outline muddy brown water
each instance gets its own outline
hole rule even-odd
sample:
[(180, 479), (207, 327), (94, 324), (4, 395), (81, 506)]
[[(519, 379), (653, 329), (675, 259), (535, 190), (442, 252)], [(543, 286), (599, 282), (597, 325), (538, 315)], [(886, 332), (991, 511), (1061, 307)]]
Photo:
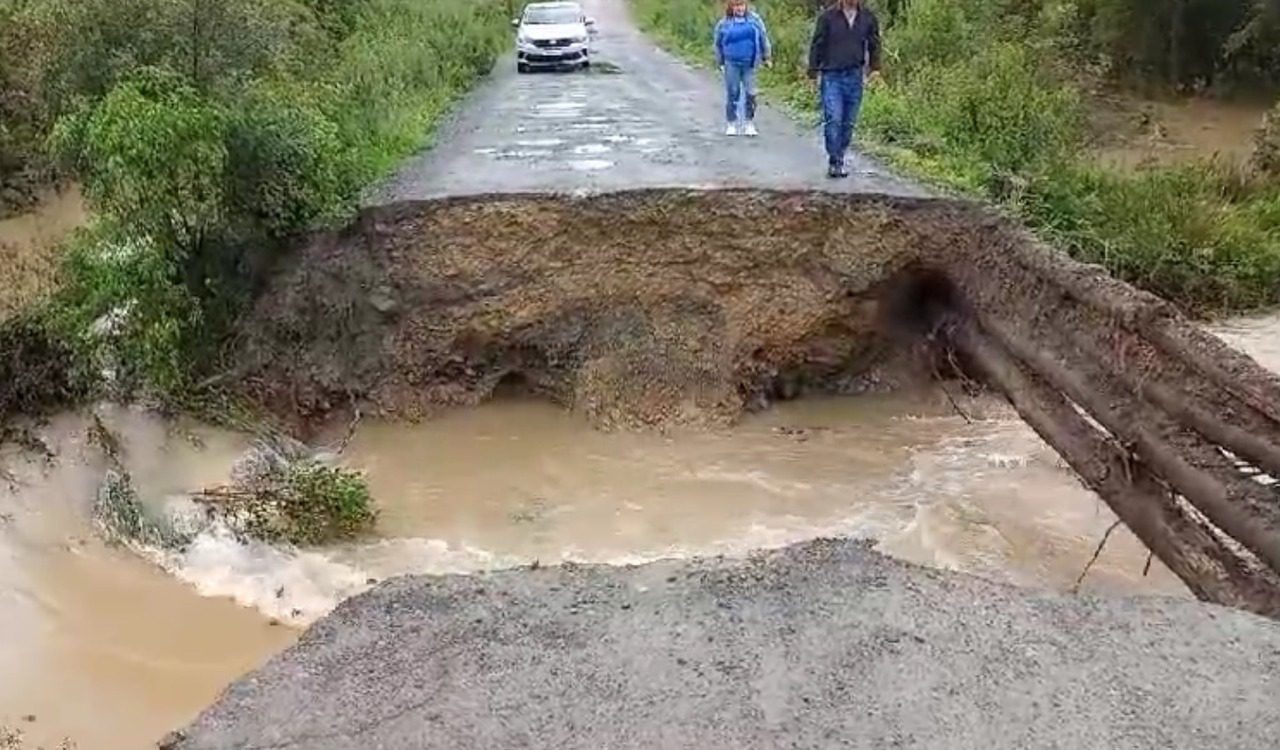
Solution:
[(59, 245), (76, 229), (84, 225), (88, 217), (85, 201), (78, 188), (71, 186), (64, 190), (47, 194), (31, 212), (0, 220), (0, 268), (4, 269), (3, 280), (0, 284), (0, 320), (46, 293), (54, 279), (59, 255)]
[(1154, 165), (1168, 165), (1212, 157), (1237, 162), (1247, 159), (1253, 151), (1255, 136), (1271, 104), (1267, 102), (1225, 101), (1208, 98), (1194, 98), (1176, 101), (1153, 101), (1120, 98), (1100, 105), (1095, 113), (1100, 134), (1094, 153), (1101, 163), (1128, 169)]
[[(752, 417), (729, 431), (667, 434), (602, 433), (547, 403), (509, 397), (418, 425), (365, 422), (349, 446), (343, 461), (367, 471), (381, 510), (378, 537), (358, 544), (298, 552), (241, 544), (215, 528), (205, 532), (182, 554), (108, 547), (94, 533), (89, 506), (105, 464), (85, 439), (85, 417), (63, 414), (45, 429), (60, 455), (53, 465), (15, 454), (5, 457), (13, 481), (0, 487), (0, 599), (6, 612), (0, 632), (0, 725), (17, 726), (33, 742), (53, 743), (70, 736), (81, 748), (140, 748), (192, 717), (228, 682), (293, 642), (302, 626), (381, 578), (408, 573), (462, 573), (567, 560), (624, 564), (671, 556), (744, 553), (817, 536), (850, 535), (874, 538), (883, 552), (909, 560), (1027, 586), (1066, 589), (1073, 585), (1114, 517), (1003, 404), (987, 399), (963, 402), (972, 423), (956, 414), (940, 393), (800, 400)], [(126, 461), (146, 501), (171, 505), (182, 491), (219, 483), (247, 441), (241, 436), (190, 424), (166, 424), (139, 410), (101, 406), (100, 413), (130, 446)], [(1146, 550), (1125, 530), (1116, 531), (1083, 583), (1083, 591), (1188, 596), (1181, 584), (1156, 561), (1145, 575)], [(1222, 335), (1280, 369), (1280, 315), (1225, 324)]]

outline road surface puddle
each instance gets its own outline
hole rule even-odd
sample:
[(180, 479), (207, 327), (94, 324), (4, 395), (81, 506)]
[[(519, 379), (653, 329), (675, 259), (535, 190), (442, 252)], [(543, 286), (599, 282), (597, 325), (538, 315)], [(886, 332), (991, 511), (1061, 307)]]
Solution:
[[(819, 536), (858, 536), (875, 540), (880, 550), (903, 559), (1026, 586), (1066, 590), (1075, 584), (1114, 517), (1004, 405), (988, 398), (965, 404), (969, 422), (936, 393), (927, 398), (886, 396), (800, 400), (749, 418), (730, 431), (668, 434), (600, 433), (548, 403), (506, 398), (417, 425), (363, 422), (343, 456), (345, 464), (366, 470), (380, 509), (378, 537), (342, 547), (295, 551), (242, 543), (214, 526), (182, 552), (106, 546), (94, 532), (90, 509), (106, 463), (86, 439), (87, 418), (64, 414), (44, 429), (57, 460), (9, 454), (2, 465), (13, 475), (0, 483), (0, 599), (5, 611), (0, 654), (0, 726), (19, 726), (34, 742), (53, 743), (69, 736), (83, 748), (141, 748), (193, 716), (228, 682), (294, 641), (301, 626), (385, 577), (414, 573), (462, 573), (567, 561), (631, 564), (668, 556), (737, 555)], [(223, 482), (248, 439), (199, 425), (167, 424), (140, 410), (104, 406), (99, 413), (127, 444), (126, 464), (148, 504), (179, 504), (182, 493)], [(1082, 584), (1083, 591), (1188, 596), (1183, 586), (1124, 529), (1115, 532)], [(1280, 317), (1229, 323), (1223, 334), (1273, 367), (1280, 366)]]

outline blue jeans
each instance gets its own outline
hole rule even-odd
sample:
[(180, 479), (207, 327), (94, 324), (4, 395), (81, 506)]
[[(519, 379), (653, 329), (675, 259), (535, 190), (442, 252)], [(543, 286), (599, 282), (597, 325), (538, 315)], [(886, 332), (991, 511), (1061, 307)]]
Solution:
[(754, 64), (747, 62), (738, 62), (727, 60), (724, 66), (726, 97), (725, 117), (727, 123), (739, 122), (739, 105), (742, 104), (742, 120), (752, 121), (755, 115), (757, 91), (756, 84), (756, 70)]
[(851, 142), (863, 95), (863, 72), (860, 68), (846, 71), (825, 72), (821, 73), (820, 100), (823, 113), (825, 146), (831, 167), (843, 167), (845, 155)]

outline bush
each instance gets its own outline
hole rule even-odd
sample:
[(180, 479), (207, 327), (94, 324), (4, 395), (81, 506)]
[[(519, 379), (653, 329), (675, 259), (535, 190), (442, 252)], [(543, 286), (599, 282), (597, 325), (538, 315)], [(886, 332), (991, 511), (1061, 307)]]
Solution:
[(1250, 161), (1250, 167), (1261, 179), (1280, 180), (1280, 103), (1277, 103), (1266, 116), (1263, 126), (1258, 131), (1255, 138), (1255, 146)]
[(99, 213), (135, 233), (171, 246), (178, 255), (199, 251), (201, 244), (217, 235), (225, 216), (224, 174), (227, 162), (227, 118), (218, 106), (204, 98), (179, 76), (159, 69), (145, 69), (112, 89), (100, 104), (64, 118), (54, 131), (53, 142), (57, 151), (82, 180), (87, 198)]
[(204, 315), (199, 301), (182, 282), (178, 255), (151, 235), (137, 234), (115, 222), (101, 221), (75, 239), (66, 252), (65, 271), (70, 280), (51, 305), (48, 315), (55, 331), (75, 349), (78, 360), (96, 374), (105, 375), (120, 394), (144, 386), (163, 399), (184, 393), (191, 381), (190, 362), (208, 342), (202, 323)]
[(147, 388), (170, 403), (189, 400), (191, 387), (219, 364), (219, 348), (272, 260), (296, 235), (350, 216), (363, 189), (429, 140), (434, 123), (489, 68), (510, 37), (504, 0), (214, 0), (0, 0), (0, 191), (13, 173), (36, 163), (37, 141), (48, 141), (65, 171), (81, 180), (99, 225), (80, 236), (67, 258), (64, 289), (51, 303), (57, 330), (98, 369), (113, 370), (122, 386)]
[(1233, 195), (1238, 176), (1224, 166), (1194, 165), (1123, 175), (1091, 165), (1076, 165), (1033, 184), (1020, 208), (1035, 226), (1075, 256), (1103, 265), (1116, 275), (1199, 312), (1259, 307), (1276, 303), (1280, 291), (1280, 185), (1268, 191), (1250, 187), (1242, 200)]
[(81, 361), (72, 345), (60, 338), (47, 322), (33, 312), (0, 322), (0, 443), (5, 438), (7, 421), (18, 415), (40, 415), (74, 402), (88, 390), (88, 376), (81, 368)]
[[(1125, 174), (1093, 166), (1082, 156), (1084, 111), (1077, 82), (1095, 50), (1081, 35), (1104, 0), (1082, 4), (1068, 0), (877, 0), (884, 30), (885, 84), (866, 96), (858, 137), (862, 146), (926, 181), (1001, 203), (1072, 254), (1105, 265), (1112, 273), (1202, 313), (1239, 310), (1280, 303), (1279, 188), (1268, 172), (1271, 139), (1262, 134), (1254, 161), (1256, 178), (1244, 178), (1222, 165), (1206, 164)], [(816, 101), (805, 79), (807, 47), (815, 10), (809, 0), (773, 0), (759, 5), (776, 43), (776, 66), (761, 77), (767, 94), (813, 116)], [(633, 0), (638, 20), (670, 46), (694, 60), (710, 62), (710, 30), (722, 6), (711, 0)]]
[(246, 97), (229, 127), (227, 147), (229, 153), (228, 192), (232, 196), (234, 213), (261, 227), (269, 237), (281, 238), (306, 229), (335, 208), (339, 198), (351, 190), (352, 152), (341, 142), (337, 125), (325, 115), (318, 105), (295, 90), (262, 86)]
[(327, 465), (310, 455), (304, 446), (286, 438), (267, 438), (259, 441), (235, 466), (232, 486), (207, 493), (204, 498), (233, 529), (246, 536), (269, 542), (283, 542), (298, 545), (314, 545), (352, 539), (369, 530), (377, 518), (363, 474), (345, 468)]

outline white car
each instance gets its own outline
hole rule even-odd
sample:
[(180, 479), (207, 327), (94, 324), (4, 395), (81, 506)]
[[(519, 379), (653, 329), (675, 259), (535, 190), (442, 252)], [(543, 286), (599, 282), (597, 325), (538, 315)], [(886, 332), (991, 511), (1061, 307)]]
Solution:
[(520, 18), (512, 20), (517, 30), (517, 70), (523, 74), (535, 68), (589, 67), (589, 40), (595, 25), (594, 20), (586, 16), (580, 4), (576, 2), (540, 2), (527, 5)]

